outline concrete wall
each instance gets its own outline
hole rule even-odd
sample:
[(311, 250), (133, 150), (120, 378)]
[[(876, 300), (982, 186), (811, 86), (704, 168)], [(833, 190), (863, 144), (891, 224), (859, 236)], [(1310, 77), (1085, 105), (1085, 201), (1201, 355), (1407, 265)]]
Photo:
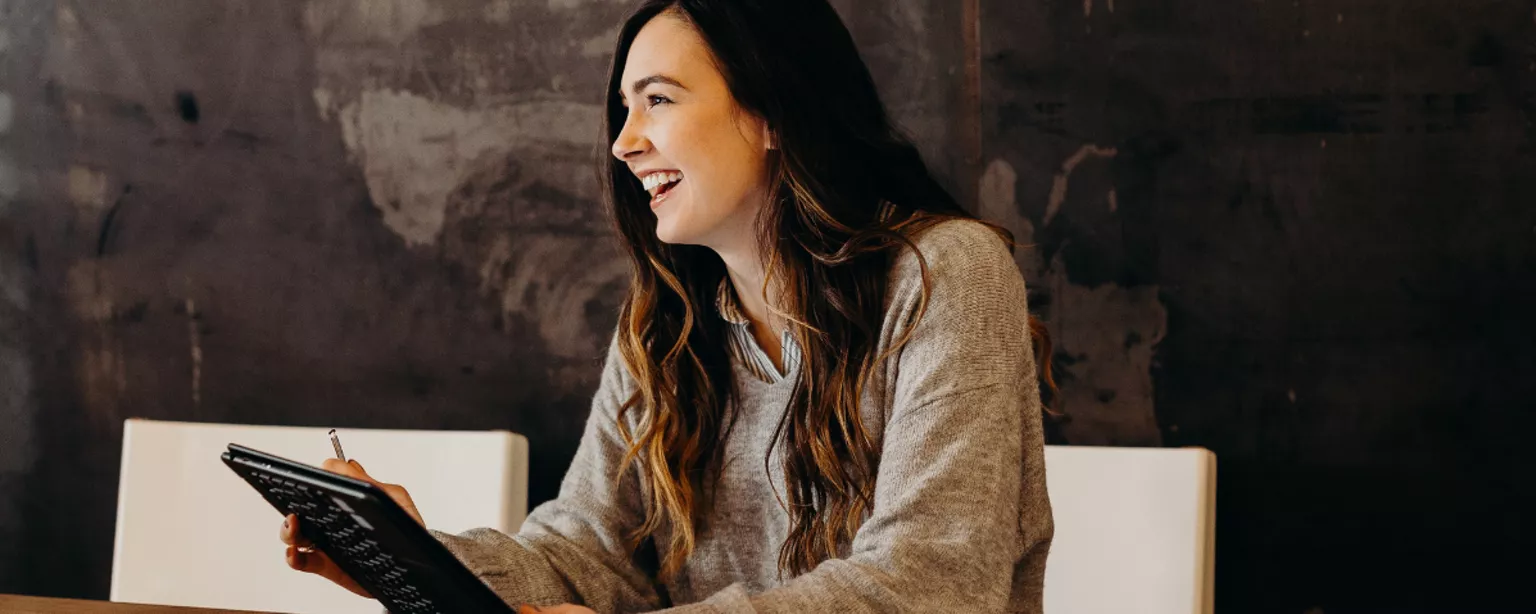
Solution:
[[(956, 193), (1036, 247), (1018, 251), (1036, 303), (1057, 338), (1065, 438), (1074, 444), (1210, 446), (1221, 457), (1218, 593), (1223, 611), (1434, 611), (1512, 596), (1518, 555), (1534, 544), (1522, 508), (1502, 501), (1532, 494), (1530, 457), (1536, 293), (1536, 6), (1491, 0), (1450, 3), (1164, 0), (837, 0), (891, 108)], [(353, 0), (103, 3), (56, 0), (0, 0), (0, 591), (100, 597), (106, 594), (121, 421), (128, 417), (276, 424), (514, 430), (532, 439), (531, 504), (553, 497), (579, 434), (625, 277), (600, 212), (592, 162), (602, 149), (598, 106), (613, 35), (627, 4), (608, 0)]]

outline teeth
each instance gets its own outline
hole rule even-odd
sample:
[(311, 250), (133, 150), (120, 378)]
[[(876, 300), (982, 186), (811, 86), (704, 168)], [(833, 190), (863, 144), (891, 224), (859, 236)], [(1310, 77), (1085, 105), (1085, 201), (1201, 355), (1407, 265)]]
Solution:
[(643, 188), (654, 195), (658, 189), (665, 185), (680, 181), (682, 177), (681, 173), (675, 172), (662, 172), (658, 173), (651, 173), (642, 179)]

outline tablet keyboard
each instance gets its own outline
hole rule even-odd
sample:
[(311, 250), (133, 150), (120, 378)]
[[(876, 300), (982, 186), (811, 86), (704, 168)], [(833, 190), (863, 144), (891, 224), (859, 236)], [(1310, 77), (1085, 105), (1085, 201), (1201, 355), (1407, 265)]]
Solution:
[(443, 611), (412, 582), (412, 573), (379, 547), (373, 527), (341, 499), (302, 483), (259, 473), (249, 474), (260, 484), (259, 488), (270, 501), (298, 516), (302, 527), (312, 525), (322, 530), (304, 532), (317, 546), (340, 564), (360, 570), (352, 576), (394, 614), (431, 614)]

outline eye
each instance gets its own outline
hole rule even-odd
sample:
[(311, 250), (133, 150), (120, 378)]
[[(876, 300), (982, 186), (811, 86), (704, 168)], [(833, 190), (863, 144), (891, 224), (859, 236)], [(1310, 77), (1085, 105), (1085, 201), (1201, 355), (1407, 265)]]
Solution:
[(657, 94), (647, 95), (646, 99), (647, 107), (652, 108), (661, 104), (670, 104), (672, 101), (668, 98), (662, 95)]

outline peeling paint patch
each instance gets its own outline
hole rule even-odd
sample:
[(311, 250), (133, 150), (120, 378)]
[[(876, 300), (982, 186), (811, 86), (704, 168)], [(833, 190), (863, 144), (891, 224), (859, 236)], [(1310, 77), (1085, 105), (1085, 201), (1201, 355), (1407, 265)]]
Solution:
[[(1060, 252), (1049, 263), (1041, 262), (1034, 246), (1035, 227), (1018, 206), (1018, 174), (1006, 160), (996, 158), (988, 164), (978, 184), (979, 216), (1010, 230), (1021, 247), (1014, 256), (1034, 292), (1045, 291), (1050, 295), (1049, 307), (1031, 309), (1043, 317), (1052, 334), (1058, 360), (1055, 369), (1062, 390), (1056, 407), (1071, 417), (1062, 430), (1072, 444), (1160, 445), (1161, 437), (1153, 404), (1152, 370), (1155, 347), (1166, 335), (1167, 313), (1159, 298), (1158, 286), (1123, 287), (1112, 285), (1088, 287), (1070, 283)], [(1051, 198), (1060, 190), (1062, 198), (1066, 197), (1062, 177), (1088, 156), (1114, 152), (1088, 146), (1066, 161)], [(1110, 207), (1117, 208), (1117, 195), (1110, 191)]]
[(1105, 148), (1092, 144), (1085, 144), (1064, 162), (1056, 174), (1053, 183), (1043, 224), (1048, 226), (1059, 211), (1067, 196), (1068, 186), (1071, 174), (1076, 167), (1089, 157), (1102, 158), (1112, 158), (1118, 155), (1118, 149), (1111, 147)]
[(588, 39), (582, 43), (581, 54), (584, 57), (600, 57), (607, 56), (613, 52), (618, 31), (615, 27), (613, 30)]
[(98, 268), (93, 261), (79, 261), (67, 271), (66, 286), (68, 302), (75, 316), (85, 322), (104, 322), (111, 319), (113, 304), (104, 287), (104, 281)]
[(480, 293), (497, 304), (503, 331), (532, 326), (551, 353), (563, 358), (579, 359), (599, 354), (609, 341), (618, 302), (629, 276), (628, 266), (604, 230), (607, 221), (593, 194), (563, 191), (582, 175), (590, 176), (590, 158), (582, 148), (563, 146), (520, 148), (514, 153), (481, 159), (450, 196), (440, 249), (444, 257), (478, 273)]
[(510, 239), (503, 237), (497, 240), (480, 267), (481, 291), (497, 298), (504, 322), (509, 325), (511, 318), (521, 317), (537, 325), (540, 337), (548, 343), (550, 352), (573, 359), (588, 356), (605, 341), (597, 336), (611, 331), (603, 329), (594, 330), (582, 315), (602, 290), (628, 279), (628, 265), (623, 259), (607, 257), (556, 272), (550, 263), (589, 260), (582, 255), (593, 250), (594, 239), (586, 237), (527, 235), (521, 237), (514, 249)]
[(114, 333), (111, 327), (114, 306), (109, 281), (93, 259), (77, 262), (69, 268), (66, 278), (66, 287), (69, 304), (73, 313), (85, 324), (80, 335), (76, 376), (89, 412), (95, 415), (113, 415), (127, 387), (127, 370), (121, 338)]
[(80, 211), (87, 213), (101, 212), (108, 206), (107, 189), (108, 180), (104, 173), (78, 165), (73, 165), (68, 169), (66, 184), (67, 195)]
[[(1052, 327), (1059, 355), (1070, 356), (1070, 364), (1060, 365), (1071, 374), (1071, 383), (1062, 387), (1059, 408), (1072, 417), (1063, 430), (1072, 444), (1161, 445), (1161, 435), (1156, 422), (1152, 374), (1154, 348), (1166, 335), (1167, 313), (1158, 297), (1158, 286), (1122, 287), (1110, 284), (1090, 288), (1068, 283), (1058, 255), (1051, 269), (1064, 272), (1053, 276)], [(1127, 343), (1127, 339), (1137, 339), (1137, 343)]]
[(332, 96), (330, 92), (323, 88), (317, 88), (312, 91), (312, 96), (322, 120), (328, 121), (331, 119), (332, 101)]
[(82, 33), (78, 18), (71, 7), (61, 3), (57, 7), (55, 14), (55, 33), (63, 42), (66, 49), (73, 50), (82, 37)]
[(1039, 260), (1039, 250), (1034, 247), (1034, 225), (1019, 209), (1017, 199), (1017, 174), (1011, 164), (1002, 159), (993, 159), (980, 177), (978, 189), (978, 216), (985, 220), (998, 224), (1013, 233), (1015, 240), (1021, 247), (1015, 250), (1015, 259), (1030, 284), (1038, 283), (1045, 264)]
[(1003, 221), (1015, 217), (1017, 173), (1007, 161), (997, 158), (988, 164), (979, 181), (978, 199), (980, 206), (978, 213), (982, 218), (995, 221)]
[(978, 197), (979, 207), (977, 213), (982, 219), (999, 224), (1012, 232), (1020, 248), (1015, 251), (1015, 260), (1031, 284), (1037, 280), (1032, 279), (1043, 267), (1043, 263), (1038, 260), (1039, 251), (1033, 243), (1035, 229), (1031, 221), (1019, 211), (1017, 200), (1017, 173), (1006, 160), (996, 159), (989, 163), (979, 181)]
[(436, 102), (410, 93), (388, 90), (363, 92), (358, 102), (347, 104), (338, 114), (346, 147), (362, 167), (370, 194), (389, 228), (412, 245), (435, 244), (442, 227), (447, 198), (471, 163), (481, 156), (504, 153), (519, 144), (542, 141), (598, 145), (601, 110), (597, 105), (551, 102), (535, 102), (501, 106), (483, 110), (468, 110)]

